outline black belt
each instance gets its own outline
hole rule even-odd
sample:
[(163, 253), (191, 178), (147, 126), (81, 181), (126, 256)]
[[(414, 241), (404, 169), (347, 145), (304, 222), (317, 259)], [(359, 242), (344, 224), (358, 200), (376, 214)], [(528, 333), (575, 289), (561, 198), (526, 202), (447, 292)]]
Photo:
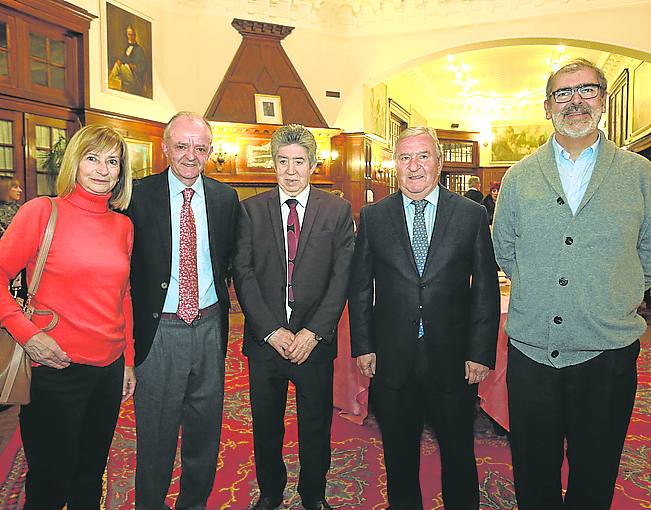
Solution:
[[(217, 313), (219, 310), (219, 303), (217, 302), (205, 308), (199, 310), (197, 316), (195, 320), (210, 316)], [(183, 321), (184, 320), (180, 318), (177, 313), (166, 313), (164, 312), (159, 315), (163, 319), (171, 319)]]

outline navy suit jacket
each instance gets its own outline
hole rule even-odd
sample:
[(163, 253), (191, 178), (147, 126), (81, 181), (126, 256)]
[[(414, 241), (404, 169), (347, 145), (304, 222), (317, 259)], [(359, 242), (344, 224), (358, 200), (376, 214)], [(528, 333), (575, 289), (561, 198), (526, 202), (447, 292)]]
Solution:
[(407, 380), (415, 364), (419, 319), (423, 320), (429, 371), (432, 382), (445, 391), (453, 391), (465, 384), (465, 361), (470, 360), (490, 367), (494, 367), (500, 308), (500, 300), (496, 264), (484, 207), (441, 187), (434, 228), (422, 277), (418, 274), (406, 223), (402, 194), (397, 192), (374, 204), (362, 208), (351, 272), (349, 295), (349, 313), (351, 332), (351, 351), (353, 357), (374, 352), (377, 357), (375, 378), (389, 387), (400, 388)]
[[(159, 323), (171, 274), (171, 226), (168, 169), (161, 173), (149, 176), (134, 183), (133, 197), (127, 213), (134, 225), (134, 243), (131, 264), (131, 288), (134, 316), (135, 364), (139, 365), (146, 359)], [(203, 176), (205, 194), (210, 250), (214, 281), (222, 314), (222, 344), (226, 350), (228, 333), (228, 314), (230, 302), (226, 281), (234, 248), (235, 234), (239, 213), (239, 203), (236, 192), (232, 187)]]

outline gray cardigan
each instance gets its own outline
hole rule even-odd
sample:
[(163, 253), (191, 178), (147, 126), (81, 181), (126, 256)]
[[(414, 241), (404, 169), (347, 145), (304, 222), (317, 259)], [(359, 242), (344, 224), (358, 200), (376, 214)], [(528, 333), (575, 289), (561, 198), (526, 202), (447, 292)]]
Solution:
[(636, 313), (644, 292), (651, 284), (651, 162), (638, 155), (619, 149), (601, 133), (596, 164), (588, 188), (574, 216), (571, 212), (558, 175), (551, 139), (534, 153), (509, 169), (502, 182), (494, 220), (493, 235), (497, 261), (513, 282), (506, 331), (518, 349), (535, 361), (559, 368), (583, 362), (606, 350), (625, 347), (637, 339), (646, 329), (645, 320)]

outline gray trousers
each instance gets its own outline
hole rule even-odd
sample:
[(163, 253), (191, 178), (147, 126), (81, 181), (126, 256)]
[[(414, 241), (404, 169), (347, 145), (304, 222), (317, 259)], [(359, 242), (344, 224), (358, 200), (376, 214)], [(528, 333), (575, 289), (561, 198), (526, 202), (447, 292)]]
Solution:
[(176, 503), (176, 509), (192, 510), (205, 509), (214, 482), (221, 431), (224, 387), (224, 360), (220, 319), (220, 312), (198, 319), (190, 327), (178, 319), (161, 319), (151, 349), (144, 362), (136, 367), (137, 387), (134, 397), (137, 439), (137, 460), (135, 484), (135, 503), (138, 510), (159, 510), (167, 508), (164, 503), (171, 479), (180, 428), (182, 428), (180, 493)]

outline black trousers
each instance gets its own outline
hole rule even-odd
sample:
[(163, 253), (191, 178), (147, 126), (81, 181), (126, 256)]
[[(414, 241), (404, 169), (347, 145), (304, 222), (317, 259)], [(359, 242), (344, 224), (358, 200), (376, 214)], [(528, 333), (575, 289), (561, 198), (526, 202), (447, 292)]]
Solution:
[[(507, 379), (511, 433), (510, 437), (517, 502), (520, 510), (610, 510), (622, 450), (634, 402), (637, 382), (636, 362), (641, 345), (637, 341), (627, 347), (604, 352), (597, 357), (580, 364), (558, 369), (536, 363), (509, 344)], [(565, 453), (568, 459), (569, 475), (567, 490), (563, 501), (561, 482), (561, 469)]]
[(399, 389), (387, 388), (373, 379), (372, 384), (373, 401), (382, 436), (387, 476), (387, 492), (391, 510), (423, 510), (419, 477), (421, 436), (425, 420), (429, 422), (437, 437), (441, 459), (442, 493), (446, 510), (477, 510), (479, 506), (479, 495), (478, 478), (474, 450), (473, 424), (477, 385), (465, 385), (456, 391), (444, 393), (435, 387), (428, 376), (427, 355), (423, 341), (419, 341), (419, 348), (416, 365), (406, 385)]
[(25, 510), (47, 510), (60, 509), (67, 504), (68, 510), (99, 508), (102, 489), (102, 479), (119, 412), (124, 374), (124, 359), (121, 357), (110, 365), (103, 367), (75, 364), (60, 370), (42, 366), (32, 369), (31, 403), (22, 407), (20, 414), (21, 435), (28, 466)]
[(254, 446), (257, 479), (262, 497), (268, 497), (275, 503), (281, 503), (287, 479), (286, 469), (282, 456), (284, 432), (284, 418), (289, 380), (295, 385), (298, 427), (300, 472), (298, 490), (303, 502), (313, 502), (324, 499), (327, 473), (330, 467), (331, 454), (330, 439), (332, 417), (333, 361), (313, 363), (308, 361), (298, 366), (278, 356), (271, 360), (248, 359), (251, 405), (253, 420)]

